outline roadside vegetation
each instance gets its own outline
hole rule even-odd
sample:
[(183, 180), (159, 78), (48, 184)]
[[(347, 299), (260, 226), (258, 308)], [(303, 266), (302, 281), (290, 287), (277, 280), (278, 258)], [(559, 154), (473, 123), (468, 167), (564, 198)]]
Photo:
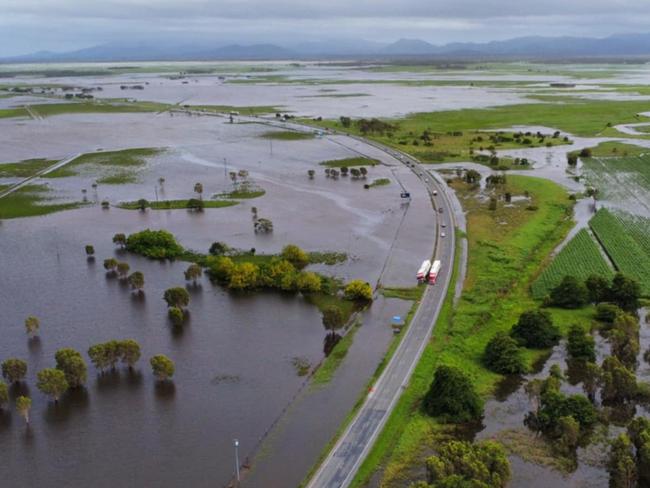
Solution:
[(93, 175), (98, 172), (104, 178), (110, 177), (123, 178), (135, 176), (135, 170), (145, 166), (147, 158), (158, 155), (163, 150), (155, 148), (137, 148), (115, 151), (105, 151), (93, 153), (86, 153), (76, 158), (65, 166), (47, 174), (46, 178), (56, 178), (74, 176), (86, 171), (93, 171)]
[[(539, 306), (528, 294), (528, 287), (544, 258), (564, 236), (572, 224), (570, 218), (571, 204), (565, 191), (554, 183), (536, 178), (509, 175), (506, 181), (487, 191), (496, 199), (496, 207), (477, 197), (480, 191), (474, 183), (468, 183), (461, 178), (450, 180), (450, 184), (456, 189), (467, 213), (469, 260), (463, 294), (456, 308), (452, 311), (453, 285), (450, 290), (434, 331), (431, 343), (427, 346), (408, 387), (355, 480), (354, 486), (361, 486), (379, 465), (390, 459), (384, 467), (383, 482), (388, 486), (421, 461), (420, 454), (426, 446), (435, 446), (441, 439), (449, 436), (449, 429), (422, 411), (422, 401), (438, 366), (445, 365), (460, 368), (470, 379), (481, 399), (490, 395), (501, 376), (489, 370), (484, 363), (484, 348), (497, 332), (508, 332), (524, 311)], [(545, 354), (545, 350), (526, 349), (520, 352), (526, 368)], [(516, 195), (528, 195), (528, 199), (508, 207), (501, 203), (506, 192)], [(560, 333), (567, 326), (561, 323)], [(551, 309), (552, 317), (557, 313)]]
[(137, 201), (127, 202), (120, 203), (117, 207), (130, 210), (144, 210), (148, 209), (157, 210), (184, 209), (201, 211), (205, 208), (222, 208), (236, 205), (240, 202), (233, 201), (215, 200), (183, 199), (175, 200), (163, 200), (155, 202), (141, 199)]
[(151, 102), (115, 103), (108, 101), (100, 102), (75, 102), (43, 104), (35, 104), (29, 106), (30, 112), (24, 108), (0, 109), (0, 118), (19, 117), (29, 117), (31, 112), (38, 116), (45, 117), (66, 114), (95, 113), (124, 113), (153, 112), (165, 109), (168, 105)]
[(312, 133), (293, 131), (278, 131), (274, 130), (272, 131), (267, 131), (260, 136), (266, 139), (287, 141), (291, 141), (306, 140), (312, 139), (316, 136)]
[(360, 156), (361, 157), (353, 157), (341, 159), (337, 159), (324, 161), (318, 164), (331, 168), (341, 168), (345, 167), (348, 168), (364, 166), (374, 166), (379, 164), (379, 160), (374, 159)]

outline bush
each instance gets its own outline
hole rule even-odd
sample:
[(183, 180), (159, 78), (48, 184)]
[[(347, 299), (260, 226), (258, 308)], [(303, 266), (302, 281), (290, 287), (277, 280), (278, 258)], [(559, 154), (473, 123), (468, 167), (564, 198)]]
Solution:
[(309, 264), (309, 255), (302, 249), (295, 245), (289, 244), (283, 248), (281, 253), (281, 257), (292, 264), (296, 269), (302, 269)]
[(562, 280), (559, 285), (553, 288), (550, 293), (550, 304), (558, 307), (570, 309), (580, 308), (586, 304), (588, 299), (588, 291), (585, 285), (573, 276), (567, 275)]
[(511, 335), (526, 347), (533, 348), (542, 349), (554, 346), (559, 341), (560, 335), (558, 327), (553, 324), (551, 316), (549, 312), (544, 310), (532, 310), (522, 313), (517, 323), (513, 327), (511, 331)]
[(460, 369), (449, 366), (440, 366), (436, 371), (432, 382), (424, 398), (423, 407), (428, 416), (441, 417), (445, 420), (453, 422), (468, 422), (480, 419), (483, 412), (483, 405), (469, 377)]
[(166, 356), (161, 354), (154, 356), (150, 359), (150, 363), (154, 376), (159, 380), (166, 380), (172, 377), (175, 371), (175, 364)]
[(189, 294), (185, 288), (179, 287), (176, 287), (165, 290), (163, 298), (169, 307), (175, 307), (182, 308), (188, 305), (190, 299)]
[(183, 249), (177, 242), (174, 236), (166, 230), (153, 230), (147, 229), (130, 235), (129, 235), (126, 242), (126, 248), (131, 252), (155, 259), (172, 259), (177, 257), (182, 254)]
[(578, 325), (573, 325), (570, 329), (568, 334), (567, 351), (571, 358), (578, 361), (594, 362), (596, 358), (594, 337), (586, 333), (584, 329)]
[(596, 312), (595, 316), (596, 320), (610, 324), (612, 324), (618, 315), (624, 312), (616, 305), (611, 303), (599, 303), (596, 307)]
[(495, 441), (484, 441), (474, 444), (462, 441), (451, 440), (436, 449), (436, 455), (430, 457), (426, 460), (427, 476), (428, 485), (422, 486), (449, 487), (483, 487), (502, 488), (506, 486), (511, 476), (510, 465), (504, 448)]
[(344, 295), (347, 300), (360, 301), (367, 302), (372, 301), (372, 289), (369, 283), (358, 280), (353, 280), (349, 282), (345, 289)]
[(516, 340), (504, 333), (500, 332), (491, 339), (486, 346), (484, 351), (483, 360), (488, 369), (500, 374), (517, 374), (524, 373), (526, 369), (523, 357), (520, 349)]

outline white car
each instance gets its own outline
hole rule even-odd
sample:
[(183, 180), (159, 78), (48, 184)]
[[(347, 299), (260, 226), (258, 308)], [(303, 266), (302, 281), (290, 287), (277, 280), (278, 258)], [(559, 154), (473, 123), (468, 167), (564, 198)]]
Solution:
[(443, 238), (446, 236), (445, 232), (442, 232), (441, 234), (441, 238), (442, 236)]

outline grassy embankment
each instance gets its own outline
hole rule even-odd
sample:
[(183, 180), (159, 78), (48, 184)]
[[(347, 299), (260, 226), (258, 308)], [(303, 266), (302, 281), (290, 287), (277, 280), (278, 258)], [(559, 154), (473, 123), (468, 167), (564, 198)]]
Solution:
[[(104, 102), (68, 102), (66, 103), (38, 104), (30, 105), (30, 110), (37, 115), (44, 117), (66, 114), (101, 113), (129, 113), (154, 112), (166, 109), (168, 105), (151, 102), (116, 103)], [(7, 109), (0, 109), (0, 118), (21, 117), (30, 117), (29, 112), (23, 107)]]
[(376, 187), (385, 186), (390, 184), (390, 179), (386, 178), (381, 178), (373, 180), (369, 185), (368, 183), (368, 188), (372, 188)]
[[(463, 183), (455, 183), (467, 214), (469, 252), (467, 273), (463, 294), (456, 308), (452, 309), (453, 286), (451, 288), (434, 330), (432, 341), (427, 346), (408, 387), (398, 402), (394, 411), (356, 477), (353, 486), (360, 486), (383, 464), (385, 469), (383, 476), (387, 485), (405, 475), (415, 465), (420, 466), (422, 456), (444, 429), (440, 424), (422, 413), (419, 404), (430, 383), (437, 365), (446, 364), (458, 366), (471, 376), (479, 392), (486, 397), (492, 393), (500, 377), (483, 367), (481, 359), (484, 346), (497, 331), (508, 331), (521, 312), (538, 304), (529, 295), (529, 286), (544, 259), (563, 237), (572, 225), (569, 214), (570, 204), (565, 191), (557, 185), (545, 180), (530, 177), (510, 176), (506, 188), (501, 188), (498, 192), (509, 191), (515, 196), (529, 192), (531, 202), (520, 202), (511, 207), (505, 207), (500, 203), (495, 211), (488, 210), (487, 203), (477, 200), (473, 191)], [(552, 310), (558, 324), (564, 331), (572, 322), (568, 320), (564, 311)], [(544, 351), (526, 351), (525, 356), (529, 365), (544, 355)]]
[(239, 106), (217, 105), (192, 105), (188, 107), (191, 110), (198, 110), (216, 113), (224, 113), (237, 112), (242, 115), (262, 115), (283, 112), (283, 108), (272, 106)]
[[(611, 125), (644, 121), (636, 115), (640, 112), (650, 111), (650, 101), (583, 100), (569, 98), (555, 102), (512, 105), (487, 109), (469, 109), (413, 114), (402, 119), (385, 119), (387, 123), (397, 125), (396, 129), (382, 133), (374, 132), (365, 135), (387, 145), (406, 151), (424, 162), (463, 161), (471, 160), (470, 148), (475, 154), (482, 147), (486, 151), (489, 146), (494, 146), (495, 150), (565, 144), (564, 138), (545, 137), (542, 142), (534, 135), (526, 137), (532, 143), (523, 145), (523, 137), (516, 142), (509, 131), (501, 134), (506, 140), (498, 142), (489, 140), (494, 133), (478, 133), (479, 130), (496, 130), (511, 127), (525, 121), (528, 126), (542, 126), (565, 131), (578, 136), (593, 136), (602, 135), (621, 136)], [(325, 120), (318, 122), (310, 120), (305, 122), (361, 135), (357, 124), (353, 122), (349, 128), (343, 127), (339, 120)], [(419, 138), (425, 130), (430, 132), (432, 146), (425, 146)]]
[(33, 176), (39, 172), (53, 165), (59, 161), (55, 160), (50, 160), (42, 158), (40, 159), (31, 159), (13, 163), (0, 163), (0, 178), (9, 178), (13, 177), (20, 178), (27, 178)]
[(267, 131), (260, 136), (266, 139), (287, 141), (306, 140), (312, 139), (316, 136), (312, 133), (299, 132), (291, 131)]
[(379, 164), (379, 160), (360, 156), (358, 157), (354, 157), (339, 159), (330, 160), (324, 161), (319, 163), (319, 165), (324, 166), (331, 168), (342, 168), (344, 167), (349, 168), (354, 167), (369, 166), (373, 167)]
[[(48, 203), (53, 199), (47, 195), (49, 189), (46, 185), (33, 184), (23, 186), (14, 192), (0, 199), (0, 219), (6, 219), (44, 215), (62, 210), (73, 209), (83, 204), (79, 202), (57, 203)], [(0, 188), (1, 191), (7, 187)]]
[[(180, 199), (178, 200), (173, 200), (151, 201), (147, 203), (147, 208), (154, 210), (189, 209), (189, 199)], [(233, 206), (238, 204), (240, 202), (233, 201), (211, 200), (203, 200), (203, 204), (204, 208), (220, 208)], [(118, 205), (119, 208), (130, 210), (138, 210), (141, 208), (139, 203), (136, 200), (131, 202), (123, 202)]]
[(239, 188), (231, 191), (218, 194), (214, 195), (214, 198), (231, 199), (251, 199), (260, 197), (264, 195), (266, 191), (258, 187), (253, 187), (243, 186)]

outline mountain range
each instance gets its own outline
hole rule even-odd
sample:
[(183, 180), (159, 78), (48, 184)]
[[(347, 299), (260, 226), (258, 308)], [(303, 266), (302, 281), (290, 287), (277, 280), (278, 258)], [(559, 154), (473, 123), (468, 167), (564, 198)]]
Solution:
[(284, 45), (267, 43), (253, 44), (231, 44), (200, 42), (151, 41), (147, 42), (119, 42), (104, 44), (78, 50), (58, 53), (42, 51), (20, 56), (0, 59), (0, 62), (49, 62), (98, 61), (245, 60), (325, 59), (338, 58), (377, 59), (419, 58), (462, 59), (557, 59), (595, 57), (650, 56), (650, 33), (615, 35), (604, 38), (566, 37), (523, 37), (507, 40), (482, 43), (454, 43), (435, 45), (420, 39), (400, 39), (392, 43), (381, 43), (356, 39), (298, 43)]

